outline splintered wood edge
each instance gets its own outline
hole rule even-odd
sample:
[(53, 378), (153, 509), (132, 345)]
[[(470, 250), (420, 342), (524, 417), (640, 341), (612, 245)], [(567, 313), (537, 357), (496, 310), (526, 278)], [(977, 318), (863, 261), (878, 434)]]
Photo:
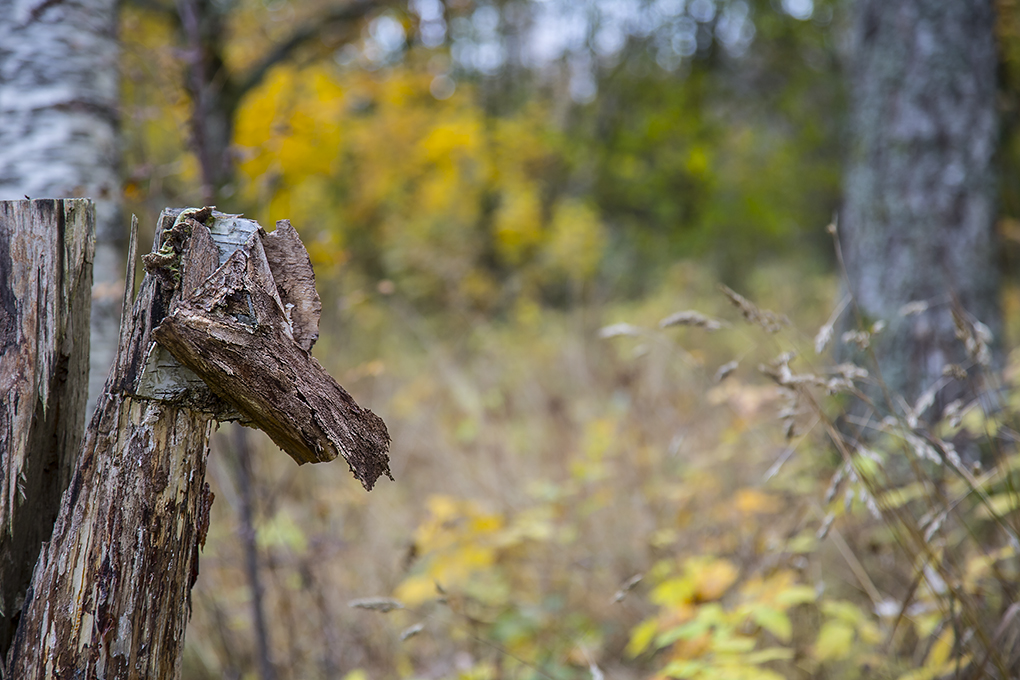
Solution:
[(286, 313), (292, 326), (294, 339), (301, 348), (307, 351), (311, 349), (318, 337), (321, 311), (321, 301), (316, 289), (314, 273), (308, 254), (299, 236), (288, 220), (278, 220), (275, 231), (267, 235), (263, 242), (269, 266)]
[[(390, 440), (383, 420), (358, 404), (301, 345), (311, 338), (309, 320), (314, 316), (317, 336), (318, 296), (302, 308), (303, 333), (298, 340), (292, 321), (302, 293), (315, 286), (308, 275), (311, 266), (300, 240), (285, 233), (268, 249), (264, 246), (272, 237), (260, 229), (189, 295), (153, 332), (153, 337), (179, 361), (203, 380), (211, 390), (265, 432), (298, 463), (329, 461), (342, 454), (358, 480), (369, 490), (380, 475), (390, 476), (387, 453)], [(297, 261), (298, 275), (286, 290), (277, 286), (268, 255), (285, 250), (287, 259)], [(294, 242), (304, 256), (303, 267)]]

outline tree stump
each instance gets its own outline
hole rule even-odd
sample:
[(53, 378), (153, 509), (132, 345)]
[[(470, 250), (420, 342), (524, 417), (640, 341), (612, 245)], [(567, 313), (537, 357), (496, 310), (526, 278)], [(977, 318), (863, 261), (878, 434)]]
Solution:
[(57, 516), (62, 492), (68, 485), (84, 427), (89, 359), (89, 324), (95, 232), (93, 203), (87, 199), (0, 201), (0, 660), (10, 645), (40, 546), (49, 538)]
[[(118, 356), (84, 440), (70, 487), (64, 495), (52, 540), (42, 551), (8, 660), (8, 678), (176, 678), (179, 674), (191, 590), (198, 573), (198, 553), (205, 539), (212, 496), (204, 480), (209, 438), (216, 421), (233, 420), (262, 428), (299, 463), (329, 461), (341, 454), (367, 489), (388, 469), (389, 438), (381, 418), (357, 405), (308, 352), (317, 335), (319, 303), (309, 259), (295, 231), (284, 221), (269, 235), (254, 221), (205, 209), (167, 210), (160, 217), (152, 252), (143, 259), (147, 271), (132, 309), (124, 312)], [(132, 230), (125, 308), (130, 300), (136, 235)]]

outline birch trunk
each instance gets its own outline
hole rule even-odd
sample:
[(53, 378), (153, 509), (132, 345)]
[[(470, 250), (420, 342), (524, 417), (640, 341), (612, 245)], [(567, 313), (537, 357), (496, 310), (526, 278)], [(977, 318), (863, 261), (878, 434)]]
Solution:
[(0, 0), (0, 199), (91, 197), (95, 201), (96, 244), (93, 292), (89, 413), (100, 393), (116, 351), (126, 230), (121, 215), (118, 61), (117, 0)]
[(62, 494), (68, 484), (84, 426), (89, 350), (88, 326), (94, 240), (94, 207), (88, 199), (0, 201), (0, 660), (11, 643), (34, 565), (42, 543), (50, 538)]
[[(178, 678), (190, 593), (198, 573), (198, 553), (205, 539), (212, 496), (204, 480), (209, 438), (216, 419), (273, 425), (290, 416), (303, 425), (287, 439), (270, 430), (298, 462), (328, 460), (342, 453), (366, 488), (388, 470), (386, 454), (389, 439), (381, 419), (356, 405), (306, 352), (317, 335), (318, 306), (308, 257), (292, 229), (267, 236), (255, 222), (206, 210), (163, 211), (152, 252), (143, 258), (147, 272), (132, 310), (125, 310), (117, 359), (85, 438), (69, 490), (64, 495), (53, 537), (39, 559), (8, 661), (8, 677), (25, 679), (73, 676), (77, 678)], [(155, 343), (174, 318), (190, 331), (187, 342), (217, 346), (233, 341), (232, 351), (214, 356), (215, 368), (232, 375), (257, 375), (268, 343), (293, 361), (272, 385), (206, 384), (216, 373), (190, 370), (176, 359), (174, 350)], [(209, 332), (228, 336), (204, 338), (193, 326), (198, 313), (209, 300), (218, 325)], [(335, 407), (308, 390), (316, 384), (331, 398), (346, 395)], [(251, 397), (258, 388), (279, 393)], [(128, 257), (133, 262), (134, 230)], [(289, 407), (289, 416), (275, 411)]]
[[(856, 3), (851, 77), (852, 141), (845, 180), (845, 202), (840, 224), (840, 236), (851, 290), (868, 324), (882, 319), (887, 325), (874, 341), (883, 378), (893, 394), (902, 395), (911, 408), (926, 389), (942, 386), (935, 401), (935, 416), (949, 400), (972, 397), (981, 391), (979, 358), (995, 360), (994, 352), (981, 357), (967, 352), (957, 336), (958, 319), (966, 332), (980, 334), (979, 321), (998, 337), (1000, 328), (999, 282), (994, 231), (996, 189), (993, 159), (998, 137), (996, 105), (996, 49), (992, 0), (900, 0), (864, 0)], [(944, 370), (950, 364), (968, 369), (970, 385), (944, 379)], [(913, 314), (902, 307), (913, 302)]]

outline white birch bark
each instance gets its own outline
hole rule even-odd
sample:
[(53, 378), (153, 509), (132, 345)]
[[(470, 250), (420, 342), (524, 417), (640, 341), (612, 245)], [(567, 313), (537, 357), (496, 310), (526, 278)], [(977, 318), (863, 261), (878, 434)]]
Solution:
[(120, 213), (118, 102), (117, 0), (0, 0), (0, 199), (91, 197), (96, 205), (96, 243), (91, 330), (91, 349), (88, 409), (90, 413), (104, 383), (116, 349), (123, 278), (123, 251), (126, 231)]

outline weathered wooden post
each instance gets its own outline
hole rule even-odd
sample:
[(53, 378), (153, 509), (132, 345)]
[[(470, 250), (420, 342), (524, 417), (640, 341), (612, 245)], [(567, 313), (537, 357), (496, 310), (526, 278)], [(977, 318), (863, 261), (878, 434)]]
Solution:
[[(269, 235), (253, 221), (204, 209), (164, 210), (157, 227), (153, 252), (143, 258), (147, 272), (131, 310), (133, 269), (129, 264), (119, 354), (84, 440), (69, 489), (63, 497), (52, 539), (42, 550), (7, 662), (9, 678), (174, 678), (178, 677), (191, 588), (198, 574), (198, 552), (205, 539), (211, 495), (204, 480), (209, 437), (216, 421), (234, 420), (263, 429), (299, 463), (329, 461), (341, 454), (368, 490), (388, 468), (388, 435), (381, 419), (357, 405), (308, 352), (318, 333), (319, 302), (309, 259), (295, 231), (284, 221)], [(133, 229), (128, 262), (133, 263), (137, 240)]]
[(41, 543), (48, 540), (56, 519), (62, 492), (67, 487), (84, 428), (89, 354), (89, 324), (95, 232), (93, 203), (87, 199), (0, 201), (0, 661), (10, 644)]

